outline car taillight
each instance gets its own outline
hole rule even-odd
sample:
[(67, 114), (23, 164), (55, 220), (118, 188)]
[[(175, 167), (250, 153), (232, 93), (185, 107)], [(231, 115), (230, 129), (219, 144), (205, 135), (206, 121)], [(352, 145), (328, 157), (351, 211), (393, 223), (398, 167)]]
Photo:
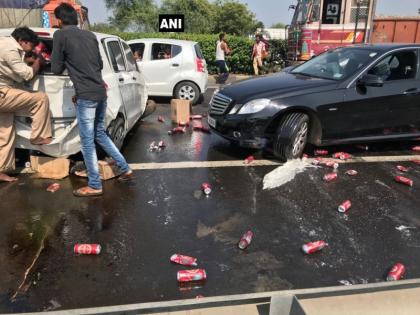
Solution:
[(197, 70), (199, 72), (205, 72), (204, 60), (202, 59), (197, 58), (196, 60)]

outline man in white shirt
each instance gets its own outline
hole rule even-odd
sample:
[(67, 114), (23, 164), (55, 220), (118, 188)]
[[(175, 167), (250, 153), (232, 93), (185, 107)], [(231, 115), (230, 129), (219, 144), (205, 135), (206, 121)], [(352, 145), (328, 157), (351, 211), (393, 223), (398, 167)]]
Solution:
[(228, 46), (226, 41), (226, 37), (225, 33), (221, 33), (220, 35), (219, 33), (219, 40), (217, 41), (216, 52), (216, 63), (218, 67), (219, 71), (218, 83), (224, 84), (227, 80), (229, 76), (229, 70), (227, 64), (226, 65), (225, 55), (229, 55), (231, 52), (230, 48)]

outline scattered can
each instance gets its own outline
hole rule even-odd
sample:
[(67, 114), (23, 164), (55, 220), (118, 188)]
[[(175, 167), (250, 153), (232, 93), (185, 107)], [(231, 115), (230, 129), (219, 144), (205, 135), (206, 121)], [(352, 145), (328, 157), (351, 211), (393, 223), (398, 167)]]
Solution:
[(244, 164), (250, 164), (255, 160), (254, 156), (251, 155), (249, 156), (244, 160)]
[(302, 251), (306, 254), (311, 254), (317, 252), (321, 250), (328, 245), (325, 241), (321, 240), (320, 241), (310, 242), (302, 246)]
[(200, 281), (204, 280), (207, 278), (206, 271), (203, 269), (196, 269), (192, 270), (184, 270), (178, 271), (177, 276), (178, 283), (179, 282), (183, 282)]
[(159, 140), (158, 146), (161, 150), (162, 149), (166, 147), (166, 145), (162, 139), (160, 142)]
[(420, 165), (420, 160), (413, 160), (412, 162), (416, 164)]
[(346, 173), (346, 175), (350, 176), (354, 176), (358, 175), (358, 172), (355, 170), (347, 170)]
[(352, 205), (350, 200), (348, 200), (344, 201), (338, 208), (338, 211), (341, 213), (345, 213), (350, 209)]
[(155, 141), (151, 142), (153, 143), (150, 143), (149, 147), (149, 151), (154, 151), (158, 149), (159, 147), (157, 146)]
[(326, 182), (330, 182), (336, 180), (338, 178), (338, 174), (336, 173), (330, 173), (325, 175), (324, 174), (323, 180)]
[(179, 122), (178, 125), (180, 127), (185, 127), (189, 126), (189, 122)]
[(398, 263), (394, 265), (389, 272), (386, 279), (388, 281), (397, 281), (404, 277), (406, 270), (405, 266), (403, 264), (399, 263)]
[(413, 187), (413, 180), (410, 179), (402, 176), (396, 176), (395, 178), (396, 182), (398, 182), (404, 184), (408, 186)]
[(315, 158), (312, 162), (313, 165), (319, 165), (323, 163), (324, 163), (324, 162), (323, 158), (319, 157)]
[(201, 187), (203, 192), (204, 192), (205, 195), (210, 195), (212, 191), (211, 185), (210, 184), (206, 182), (207, 183), (203, 183)]
[(315, 150), (314, 153), (315, 156), (325, 156), (329, 154), (330, 153), (326, 150)]
[(99, 255), (101, 251), (101, 245), (97, 244), (75, 244), (74, 249), (74, 253), (78, 254), (91, 255)]
[(302, 157), (302, 159), (308, 159), (309, 157), (309, 155), (307, 154), (303, 154)]
[(238, 247), (242, 250), (243, 250), (249, 246), (252, 240), (253, 236), (253, 232), (251, 231), (247, 231), (241, 238), (238, 244)]
[(326, 166), (334, 169), (338, 169), (339, 168), (339, 164), (337, 162), (331, 161), (327, 161), (323, 164)]
[(420, 146), (414, 146), (412, 149), (412, 151), (419, 152), (420, 152)]
[(165, 120), (163, 116), (158, 116), (158, 121), (163, 123), (164, 121), (165, 123)]
[(190, 118), (190, 120), (200, 120), (204, 117), (201, 115), (192, 115)]
[(188, 256), (179, 254), (174, 254), (170, 257), (170, 261), (174, 263), (187, 266), (197, 266), (197, 259), (193, 257)]
[(58, 191), (61, 187), (62, 186), (58, 183), (54, 183), (50, 185), (49, 185), (47, 189), (48, 192), (56, 193), (54, 192)]
[(338, 152), (334, 154), (333, 153), (333, 158), (339, 159), (342, 160), (347, 160), (352, 158), (352, 155), (348, 153), (344, 152)]
[(396, 168), (401, 172), (408, 172), (409, 170), (408, 168), (401, 165), (397, 165)]

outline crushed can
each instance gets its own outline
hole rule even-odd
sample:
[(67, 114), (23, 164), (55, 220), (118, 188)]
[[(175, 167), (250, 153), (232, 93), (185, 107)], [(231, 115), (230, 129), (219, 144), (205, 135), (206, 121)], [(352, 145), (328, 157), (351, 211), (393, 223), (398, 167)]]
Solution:
[(413, 180), (410, 179), (402, 176), (396, 176), (395, 178), (396, 182), (401, 183), (408, 186), (413, 187), (413, 182), (414, 184)]
[(386, 279), (388, 281), (397, 281), (404, 277), (406, 270), (405, 266), (403, 264), (399, 263), (398, 263), (394, 265), (389, 272)]
[(338, 152), (334, 154), (333, 153), (333, 158), (343, 160), (347, 160), (352, 158), (352, 155), (348, 153), (344, 152)]
[(62, 186), (58, 183), (54, 183), (50, 185), (49, 185), (47, 189), (48, 192), (56, 193), (54, 192), (58, 191), (61, 187)]
[(318, 165), (322, 165), (320, 164), (324, 163), (324, 159), (320, 157), (315, 158), (312, 162), (312, 164), (317, 166)]
[(315, 156), (325, 156), (329, 154), (328, 150), (315, 150), (314, 153)]
[(302, 251), (306, 254), (312, 254), (321, 250), (328, 245), (325, 241), (321, 240), (319, 241), (311, 242), (307, 243), (302, 246)]
[(338, 174), (336, 173), (330, 173), (325, 175), (324, 174), (323, 180), (326, 182), (331, 182), (337, 179), (338, 178)]
[(252, 156), (248, 156), (244, 161), (244, 164), (250, 164), (255, 160), (254, 156), (250, 155)]
[(200, 281), (204, 280), (207, 278), (206, 271), (203, 269), (196, 269), (192, 270), (184, 270), (178, 271), (177, 276), (178, 283), (179, 282), (183, 282)]
[(401, 172), (407, 172), (410, 170), (406, 167), (401, 165), (397, 165), (396, 168)]
[(99, 255), (101, 251), (101, 245), (97, 244), (75, 244), (74, 247), (74, 253), (78, 254), (91, 255)]
[(191, 117), (190, 115), (190, 120), (200, 120), (204, 117), (201, 115), (192, 115)]
[(205, 195), (210, 195), (212, 191), (211, 185), (208, 183), (203, 183), (201, 187), (203, 192), (204, 192)]
[(161, 141), (159, 141), (158, 145), (159, 149), (163, 149), (167, 146), (166, 145), (162, 139)]
[(302, 159), (308, 159), (309, 157), (309, 155), (305, 153), (305, 154), (302, 155)]
[(197, 259), (193, 257), (188, 256), (179, 254), (174, 254), (170, 257), (170, 261), (174, 263), (187, 266), (197, 266)]
[(161, 123), (165, 122), (165, 120), (163, 116), (158, 116), (158, 122), (163, 122)]
[(151, 142), (153, 143), (150, 143), (149, 147), (149, 151), (154, 151), (158, 149), (158, 147), (155, 141)]
[(412, 149), (412, 151), (416, 152), (420, 152), (420, 146), (414, 146)]
[(350, 200), (348, 200), (344, 201), (338, 208), (338, 211), (341, 213), (345, 213), (350, 209), (352, 205)]
[(253, 232), (251, 231), (247, 231), (241, 238), (238, 244), (238, 247), (242, 250), (243, 250), (249, 246), (252, 240), (253, 236)]
[(339, 168), (339, 164), (337, 162), (331, 161), (326, 161), (325, 160), (324, 165), (330, 168), (337, 169)]
[(346, 173), (346, 175), (350, 176), (354, 176), (358, 175), (358, 172), (355, 170), (347, 170)]

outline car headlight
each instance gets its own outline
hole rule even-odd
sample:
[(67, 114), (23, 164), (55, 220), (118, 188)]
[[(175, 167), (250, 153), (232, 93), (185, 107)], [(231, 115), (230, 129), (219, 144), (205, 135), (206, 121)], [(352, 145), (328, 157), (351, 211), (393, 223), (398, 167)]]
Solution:
[(269, 99), (255, 99), (244, 104), (238, 112), (238, 114), (249, 114), (258, 112), (262, 110), (267, 106), (270, 104), (271, 100)]

